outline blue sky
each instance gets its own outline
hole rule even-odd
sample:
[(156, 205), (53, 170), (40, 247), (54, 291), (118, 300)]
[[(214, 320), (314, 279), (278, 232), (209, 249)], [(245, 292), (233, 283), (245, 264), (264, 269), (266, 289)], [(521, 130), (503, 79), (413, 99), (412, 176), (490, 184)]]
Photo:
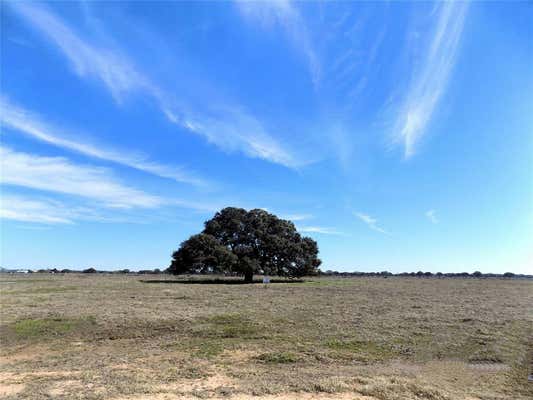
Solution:
[(426, 3), (279, 2), (80, 2), (50, 3), (2, 2), (1, 27), (1, 264), (5, 267), (34, 267), (165, 268), (180, 242), (202, 229), (202, 223), (222, 207), (264, 208), (295, 223), (299, 230), (317, 240), (324, 268), (341, 270), (533, 272), (533, 8), (529, 2)]

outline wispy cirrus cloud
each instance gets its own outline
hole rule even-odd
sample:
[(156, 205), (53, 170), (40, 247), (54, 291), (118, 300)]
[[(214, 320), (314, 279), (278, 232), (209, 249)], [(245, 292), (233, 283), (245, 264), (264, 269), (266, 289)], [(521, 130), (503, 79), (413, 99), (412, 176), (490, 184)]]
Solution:
[(371, 229), (380, 233), (388, 235), (391, 234), (385, 230), (377, 225), (377, 219), (374, 218), (367, 214), (359, 212), (354, 212), (353, 214), (359, 219), (363, 222)]
[(49, 224), (73, 224), (73, 211), (66, 208), (60, 203), (56, 201), (31, 199), (24, 196), (3, 194), (0, 197), (0, 218), (25, 222), (29, 222)]
[(314, 233), (330, 235), (342, 235), (342, 233), (333, 228), (329, 227), (315, 226), (298, 226), (297, 229), (298, 231), (306, 233)]
[(280, 0), (257, 2), (238, 0), (236, 3), (243, 17), (252, 23), (261, 25), (267, 27), (278, 25), (283, 28), (292, 45), (303, 54), (307, 62), (312, 81), (315, 87), (319, 84), (321, 73), (321, 64), (313, 45), (313, 41), (304, 19), (297, 6), (291, 0)]
[[(445, 91), (456, 60), (468, 8), (468, 2), (443, 2), (438, 5), (436, 13), (436, 19), (432, 33), (428, 36), (429, 40), (423, 46), (423, 53), (415, 54), (416, 62), (411, 72), (410, 83), (405, 96), (402, 100), (395, 126), (396, 138), (403, 143), (405, 157), (409, 158), (415, 153), (416, 145), (423, 136), (441, 98)], [(413, 35), (418, 40), (418, 35)]]
[(3, 188), (0, 198), (0, 219), (12, 220), (16, 221), (34, 223), (39, 225), (20, 226), (20, 228), (29, 229), (37, 229), (44, 228), (40, 225), (74, 224), (79, 220), (97, 222), (119, 222), (131, 221), (117, 216), (117, 209), (113, 209), (106, 213), (104, 209), (99, 209), (83, 204), (70, 202), (66, 203), (47, 196), (36, 195), (33, 193), (29, 194), (13, 193), (6, 192)]
[(3, 125), (39, 140), (56, 146), (83, 154), (92, 157), (120, 164), (152, 174), (180, 182), (192, 184), (196, 186), (205, 187), (211, 184), (195, 174), (178, 167), (165, 165), (149, 160), (144, 156), (139, 154), (137, 155), (126, 152), (103, 148), (100, 144), (97, 146), (91, 143), (77, 139), (68, 138), (65, 134), (59, 132), (63, 130), (45, 122), (35, 114), (19, 106), (14, 104), (3, 95), (0, 99), (0, 107), (3, 111), (0, 115), (0, 123)]
[[(110, 43), (96, 44), (82, 38), (73, 28), (47, 8), (35, 3), (16, 2), (10, 3), (15, 11), (34, 27), (44, 34), (47, 39), (56, 45), (72, 66), (76, 74), (82, 78), (100, 81), (110, 92), (117, 103), (122, 103), (126, 95), (138, 93), (153, 99), (167, 120), (193, 133), (203, 136), (207, 141), (228, 152), (240, 152), (250, 157), (264, 160), (291, 168), (295, 168), (306, 163), (284, 147), (271, 135), (260, 121), (240, 105), (225, 100), (223, 108), (210, 105), (192, 110), (186, 98), (177, 99), (159, 86), (150, 78), (136, 67), (134, 62), (128, 58), (127, 54), (115, 45), (111, 47)], [(204, 103), (212, 103), (211, 99)], [(148, 165), (149, 169), (155, 167)]]
[(286, 215), (281, 215), (280, 218), (285, 220), (294, 221), (300, 221), (309, 219), (313, 218), (313, 215), (309, 214), (290, 214)]
[(118, 208), (132, 208), (136, 207), (149, 208), (159, 207), (165, 204), (165, 200), (161, 198), (123, 184), (113, 178), (108, 169), (75, 164), (62, 157), (45, 157), (14, 151), (6, 147), (0, 147), (1, 169), (0, 183), (40, 190), (77, 196), (94, 200), (107, 207)]
[[(155, 215), (152, 209), (148, 215), (136, 215), (120, 213), (114, 205), (110, 206), (104, 203), (96, 204), (93, 198), (87, 198), (85, 202), (70, 201), (66, 202), (57, 200), (48, 196), (44, 197), (33, 193), (29, 194), (17, 194), (7, 193), (3, 189), (0, 198), (0, 219), (48, 225), (67, 224), (75, 224), (79, 221), (86, 221), (108, 223), (147, 223), (147, 221), (169, 220), (168, 214)], [(164, 205), (188, 210), (188, 214), (192, 211), (198, 212), (202, 214), (213, 213), (221, 208), (221, 205), (211, 204), (195, 201), (190, 201), (175, 199), (161, 199)], [(26, 229), (38, 229), (40, 226), (20, 226)], [(173, 207), (171, 214), (176, 215)], [(126, 207), (125, 212), (132, 207)]]
[(431, 222), (434, 224), (437, 224), (439, 221), (436, 215), (436, 211), (432, 209), (425, 212), (425, 215), (429, 220)]
[[(38, 205), (44, 209), (57, 211), (42, 214), (46, 219), (60, 218), (65, 219), (64, 223), (79, 219), (87, 219), (103, 221), (110, 221), (112, 217), (99, 215), (99, 210), (112, 210), (153, 209), (165, 207), (186, 209), (202, 213), (213, 213), (224, 206), (224, 201), (216, 202), (199, 201), (194, 199), (171, 198), (154, 195), (120, 182), (108, 168), (96, 167), (91, 165), (77, 164), (63, 157), (48, 157), (15, 151), (5, 146), (0, 146), (0, 184), (26, 188), (57, 194), (64, 194), (90, 202), (91, 207), (79, 206), (63, 206), (61, 202), (54, 199), (44, 199), (25, 196), (28, 201), (20, 202), (21, 206), (11, 205), (14, 196), (6, 197), (5, 192), (0, 195), (5, 218), (19, 216), (21, 221), (25, 212), (29, 213), (32, 206), (35, 211)], [(21, 208), (24, 203), (29, 206)], [(233, 202), (229, 198), (227, 202)]]
[(307, 162), (297, 157), (269, 134), (261, 122), (238, 106), (225, 106), (217, 109), (213, 108), (200, 114), (189, 112), (183, 119), (183, 123), (188, 130), (205, 137), (207, 141), (230, 153), (239, 151), (252, 158), (259, 158), (291, 168), (297, 168), (306, 164)]
[(83, 40), (66, 24), (58, 17), (45, 7), (26, 2), (15, 2), (10, 4), (13, 9), (36, 28), (47, 36), (47, 38), (55, 44), (70, 62), (76, 73), (80, 76), (99, 80), (108, 87), (117, 102), (121, 102), (126, 93), (136, 91), (149, 91), (153, 96), (158, 97), (158, 89), (142, 74), (134, 66), (127, 58), (126, 55), (116, 48), (99, 48), (90, 44)]

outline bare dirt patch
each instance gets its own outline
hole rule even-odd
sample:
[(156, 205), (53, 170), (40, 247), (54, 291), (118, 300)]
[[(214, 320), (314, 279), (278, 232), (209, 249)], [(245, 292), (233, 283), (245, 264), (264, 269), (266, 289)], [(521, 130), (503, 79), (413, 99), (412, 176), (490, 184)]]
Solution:
[(78, 390), (83, 388), (81, 381), (77, 380), (72, 380), (66, 379), (68, 380), (62, 380), (53, 384), (53, 386), (49, 389), (48, 394), (54, 397), (63, 396), (69, 392), (71, 392), (74, 390)]
[(24, 390), (25, 386), (24, 384), (10, 384), (0, 383), (0, 396), (4, 397), (17, 395), (18, 394)]

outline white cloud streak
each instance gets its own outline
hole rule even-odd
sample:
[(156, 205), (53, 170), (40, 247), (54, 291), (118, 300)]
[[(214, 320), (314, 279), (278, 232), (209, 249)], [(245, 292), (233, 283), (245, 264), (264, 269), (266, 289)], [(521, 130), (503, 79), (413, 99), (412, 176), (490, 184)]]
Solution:
[(52, 145), (80, 153), (87, 156), (96, 158), (127, 166), (136, 169), (152, 174), (177, 181), (190, 184), (201, 187), (207, 187), (210, 183), (179, 167), (165, 165), (151, 161), (144, 156), (131, 154), (125, 155), (123, 151), (104, 149), (101, 145), (97, 146), (91, 143), (83, 142), (78, 139), (74, 140), (63, 134), (57, 134), (63, 130), (42, 121), (39, 117), (11, 102), (5, 97), (1, 97), (0, 100), (0, 122), (5, 126), (29, 136)]
[(437, 217), (436, 216), (436, 211), (432, 209), (427, 211), (426, 211), (425, 215), (433, 224), (437, 224), (439, 221)]
[(341, 235), (342, 233), (334, 229), (335, 228), (316, 226), (298, 226), (297, 229), (299, 232), (310, 233), (314, 233), (330, 235)]
[[(117, 214), (117, 208), (101, 209), (88, 207), (84, 205), (69, 204), (47, 197), (36, 196), (32, 193), (31, 195), (12, 194), (3, 192), (0, 195), (0, 219), (11, 220), (49, 225), (66, 224), (74, 224), (78, 221), (111, 222), (145, 223), (149, 219), (154, 216), (153, 212), (148, 216), (139, 216), (131, 218), (130, 216), (122, 214)], [(222, 207), (198, 202), (172, 199), (163, 201), (166, 205), (189, 210), (193, 210), (202, 213), (213, 213)], [(89, 202), (94, 206), (98, 207), (103, 204), (95, 204), (94, 199), (88, 198)]]
[[(56, 45), (70, 63), (78, 76), (98, 80), (106, 86), (117, 103), (122, 103), (125, 96), (134, 93), (139, 93), (152, 98), (158, 105), (161, 111), (168, 121), (203, 137), (213, 144), (228, 152), (239, 151), (250, 157), (261, 159), (288, 167), (294, 168), (302, 164), (268, 133), (262, 124), (240, 106), (231, 105), (215, 113), (212, 108), (192, 111), (186, 106), (186, 99), (180, 99), (179, 103), (169, 94), (136, 68), (133, 62), (119, 49), (96, 45), (84, 40), (61, 19), (46, 8), (34, 3), (16, 2), (11, 4), (14, 10), (34, 27), (44, 34), (46, 38)], [(167, 173), (152, 165), (148, 164), (143, 166), (159, 173)]]
[(290, 214), (288, 215), (281, 215), (280, 218), (285, 220), (294, 221), (300, 221), (313, 218), (313, 215), (309, 214)]
[(1, 213), (2, 218), (31, 222), (54, 223), (71, 223), (76, 220), (112, 221), (115, 217), (99, 215), (100, 208), (114, 213), (119, 209), (125, 210), (168, 207), (172, 207), (196, 211), (202, 213), (213, 213), (223, 207), (221, 203), (210, 203), (201, 201), (176, 198), (166, 198), (150, 194), (122, 183), (115, 179), (110, 170), (105, 168), (75, 164), (63, 157), (47, 157), (14, 151), (4, 146), (0, 146), (0, 185), (10, 185), (58, 194), (63, 194), (84, 199), (90, 203), (90, 207), (66, 205), (56, 200), (36, 198), (34, 194), (29, 197), (19, 197), (0, 193)]
[(22, 196), (14, 195), (7, 195), (3, 194), (0, 197), (0, 218), (25, 222), (29, 222), (49, 224), (73, 224), (72, 212), (64, 208), (63, 205), (55, 201), (30, 199)]
[(252, 158), (259, 158), (291, 168), (296, 168), (306, 163), (298, 160), (270, 135), (266, 131), (263, 125), (254, 117), (239, 107), (224, 107), (219, 110), (210, 110), (200, 115), (196, 115), (191, 112), (182, 120), (187, 129), (206, 138), (208, 142), (217, 146), (228, 153), (239, 151)]
[(157, 94), (157, 90), (127, 59), (125, 55), (120, 53), (116, 50), (100, 49), (90, 45), (84, 41), (58, 17), (51, 13), (46, 8), (25, 2), (16, 2), (11, 5), (16, 11), (34, 26), (46, 35), (57, 46), (70, 62), (75, 71), (79, 76), (99, 79), (109, 88), (115, 100), (120, 103), (126, 93), (137, 90), (146, 90), (153, 91), (153, 95)]
[(390, 234), (385, 230), (377, 225), (377, 219), (374, 218), (366, 214), (358, 212), (354, 212), (354, 216), (355, 216), (363, 222), (371, 229), (380, 233), (388, 235)]
[(287, 36), (294, 47), (303, 54), (307, 62), (312, 81), (315, 87), (318, 86), (321, 75), (321, 64), (313, 45), (312, 39), (303, 17), (297, 7), (290, 0), (280, 0), (256, 2), (250, 1), (238, 0), (236, 3), (242, 16), (251, 23), (256, 24), (258, 23), (267, 27), (279, 24), (285, 31)]
[(435, 22), (434, 29), (425, 48), (425, 52), (416, 63), (417, 67), (412, 70), (411, 82), (406, 95), (402, 102), (395, 126), (396, 137), (404, 144), (404, 154), (407, 159), (414, 154), (417, 144), (424, 134), (438, 103), (446, 89), (456, 59), (468, 7), (468, 2), (450, 2), (441, 2), (438, 7), (438, 16)]
[(158, 207), (164, 204), (164, 200), (160, 198), (122, 184), (111, 177), (107, 169), (77, 165), (62, 157), (42, 157), (14, 151), (5, 147), (0, 147), (1, 168), (0, 183), (65, 194), (82, 197), (96, 201), (107, 207), (120, 208), (132, 208), (136, 207), (151, 208)]
[[(56, 225), (73, 224), (80, 220), (102, 222), (125, 222), (123, 218), (117, 218), (117, 209), (107, 210), (113, 215), (104, 215), (99, 210), (84, 205), (68, 204), (58, 200), (35, 195), (6, 193), (4, 189), (0, 196), (0, 218), (3, 219), (42, 224), (47, 225)], [(25, 229), (39, 229), (39, 226), (20, 226)]]

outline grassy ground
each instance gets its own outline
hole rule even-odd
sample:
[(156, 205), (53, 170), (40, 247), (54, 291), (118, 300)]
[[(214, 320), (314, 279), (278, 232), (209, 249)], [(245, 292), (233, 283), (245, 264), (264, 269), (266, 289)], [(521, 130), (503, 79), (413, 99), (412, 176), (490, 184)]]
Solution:
[(0, 275), (2, 354), (0, 368), (0, 399), (162, 399), (217, 398), (246, 399), (253, 395), (266, 399), (419, 399), (434, 400), (457, 399), (533, 399), (533, 383), (527, 383), (533, 336), (533, 282), (524, 280), (383, 278), (313, 278), (301, 283), (275, 283), (268, 285), (185, 284), (168, 282), (173, 277), (76, 274), (60, 275)]

